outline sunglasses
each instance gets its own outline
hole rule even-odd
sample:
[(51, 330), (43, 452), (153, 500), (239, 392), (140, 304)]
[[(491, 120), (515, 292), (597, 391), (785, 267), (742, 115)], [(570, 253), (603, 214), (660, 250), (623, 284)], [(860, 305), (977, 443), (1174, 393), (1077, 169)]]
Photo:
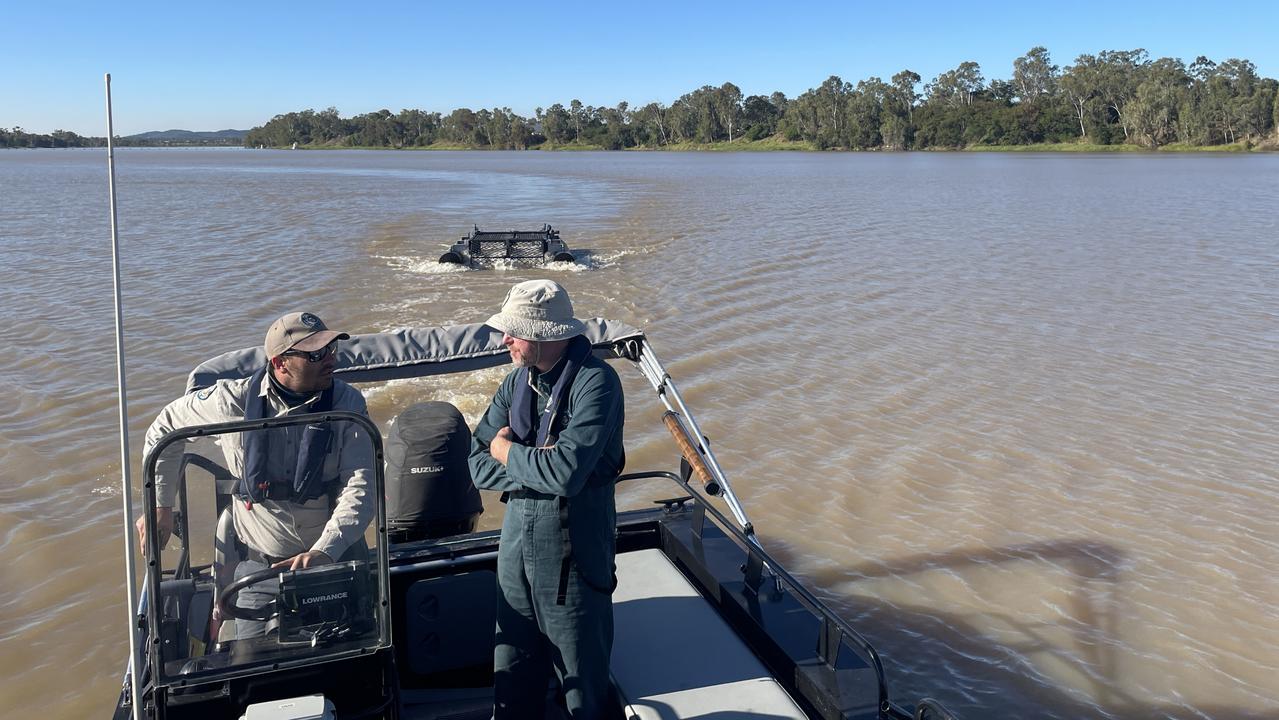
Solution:
[(288, 356), (305, 357), (309, 363), (317, 363), (336, 352), (337, 341), (334, 341), (317, 351), (310, 351), (288, 350), (281, 354)]

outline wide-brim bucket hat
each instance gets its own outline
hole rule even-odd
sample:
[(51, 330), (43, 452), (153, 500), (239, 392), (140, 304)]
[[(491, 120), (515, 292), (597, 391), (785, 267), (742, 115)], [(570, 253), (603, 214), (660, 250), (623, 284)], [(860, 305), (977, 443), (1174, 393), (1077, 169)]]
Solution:
[(574, 310), (567, 291), (559, 284), (551, 280), (531, 280), (516, 284), (508, 292), (499, 312), (488, 319), (486, 324), (512, 337), (539, 342), (566, 340), (581, 334), (585, 331), (584, 323), (574, 317)]

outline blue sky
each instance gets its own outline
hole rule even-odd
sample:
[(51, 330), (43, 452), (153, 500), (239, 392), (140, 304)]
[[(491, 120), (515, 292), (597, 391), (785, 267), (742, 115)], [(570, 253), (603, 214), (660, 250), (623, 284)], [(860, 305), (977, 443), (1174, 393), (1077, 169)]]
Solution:
[(249, 129), (287, 111), (335, 106), (344, 117), (375, 110), (411, 108), (447, 112), (458, 107), (508, 107), (521, 114), (576, 98), (589, 105), (667, 103), (702, 85), (734, 82), (747, 95), (780, 91), (793, 98), (834, 74), (853, 83), (874, 75), (885, 79), (907, 67), (927, 81), (967, 60), (979, 62), (986, 78), (1010, 78), (1013, 60), (1038, 44), (1047, 47), (1055, 63), (1064, 67), (1081, 53), (1144, 48), (1154, 57), (1249, 58), (1264, 77), (1279, 77), (1279, 2), (1084, 2), (1042, 3), (866, 2), (566, 2), (285, 2), (157, 3), (19, 2), (0, 11), (0, 126), (44, 133), (63, 128), (85, 135), (105, 135), (103, 73), (112, 73), (116, 133), (121, 135), (176, 128), (192, 130)]

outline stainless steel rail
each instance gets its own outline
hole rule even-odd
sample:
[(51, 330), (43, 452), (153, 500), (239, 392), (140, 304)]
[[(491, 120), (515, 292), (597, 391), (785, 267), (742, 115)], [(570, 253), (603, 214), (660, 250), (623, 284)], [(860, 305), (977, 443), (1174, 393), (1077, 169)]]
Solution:
[(644, 338), (634, 361), (640, 371), (650, 383), (667, 409), (677, 414), (687, 425), (697, 443), (695, 449), (712, 475), (720, 490), (719, 494), (724, 500), (743, 532), (755, 545), (759, 545), (752, 525), (713, 452), (709, 441), (694, 418), (670, 375), (660, 362), (648, 341)]

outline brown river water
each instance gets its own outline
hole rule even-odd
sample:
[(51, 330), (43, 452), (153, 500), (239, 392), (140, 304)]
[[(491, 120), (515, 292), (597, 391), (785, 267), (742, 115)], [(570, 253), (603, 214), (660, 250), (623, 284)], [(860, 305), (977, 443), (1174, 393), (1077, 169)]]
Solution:
[[(550, 276), (569, 287), (580, 315), (609, 317), (643, 327), (698, 417), (766, 546), (882, 652), (894, 700), (936, 696), (964, 718), (1279, 718), (1279, 156), (955, 154), (431, 153), (125, 149), (117, 152), (131, 444), (137, 456), (145, 427), (200, 360), (258, 343), (273, 317), (304, 308), (351, 332), (484, 320), (516, 280)], [(0, 151), (0, 305), (7, 337), (0, 350), (0, 656), (0, 718), (106, 716), (114, 704), (127, 651), (106, 162), (103, 150)], [(536, 269), (460, 270), (435, 263), (444, 246), (471, 228), (537, 227), (546, 221), (562, 229), (579, 262)], [(420, 399), (451, 399), (474, 421), (502, 373), (461, 381), (409, 381), (362, 387), (380, 424)], [(629, 380), (628, 466), (669, 469), (675, 460), (642, 381)], [(623, 505), (647, 502), (639, 489), (622, 490)]]

